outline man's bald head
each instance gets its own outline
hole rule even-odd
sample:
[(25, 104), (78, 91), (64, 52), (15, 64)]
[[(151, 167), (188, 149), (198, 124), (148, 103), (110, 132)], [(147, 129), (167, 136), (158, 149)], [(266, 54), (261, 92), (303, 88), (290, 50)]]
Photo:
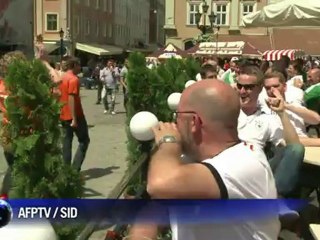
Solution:
[(210, 124), (218, 121), (228, 128), (237, 128), (238, 116), (239, 116), (240, 108), (239, 96), (237, 94), (230, 86), (226, 84), (221, 81), (215, 80), (209, 79), (211, 80), (203, 80), (196, 83), (192, 85), (183, 92), (180, 103), (182, 108), (187, 108), (198, 113), (206, 124)]
[(311, 84), (316, 84), (320, 82), (320, 70), (319, 68), (315, 68), (310, 70), (309, 69), (308, 76), (308, 82)]

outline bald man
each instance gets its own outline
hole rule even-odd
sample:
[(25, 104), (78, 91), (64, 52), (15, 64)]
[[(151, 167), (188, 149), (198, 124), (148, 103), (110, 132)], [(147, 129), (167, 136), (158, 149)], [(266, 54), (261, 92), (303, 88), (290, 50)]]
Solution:
[(305, 91), (304, 100), (306, 105), (308, 109), (315, 111), (319, 114), (320, 114), (320, 98), (319, 94), (320, 90), (320, 69), (318, 68), (313, 68), (315, 69), (311, 69), (308, 73), (308, 83), (310, 87), (308, 87)]
[[(270, 168), (264, 153), (250, 145), (242, 142), (238, 139), (237, 125), (240, 108), (239, 98), (235, 91), (228, 85), (218, 80), (209, 80), (199, 81), (183, 91), (176, 114), (176, 123), (160, 123), (158, 127), (153, 129), (157, 148), (150, 161), (147, 183), (147, 190), (152, 199), (275, 199), (277, 195), (274, 179)], [(272, 216), (254, 222), (246, 221), (236, 223), (231, 221), (225, 224), (185, 225), (177, 221), (171, 226), (174, 240), (240, 239), (245, 240), (256, 239), (277, 239), (279, 231), (279, 222), (277, 216)], [(150, 226), (134, 225), (131, 229), (129, 239), (133, 240), (150, 239), (156, 239), (157, 226)], [(194, 159), (194, 163), (184, 164), (180, 157), (183, 153)]]
[(306, 80), (308, 80), (308, 84), (312, 85), (320, 83), (320, 69), (318, 68), (312, 68), (314, 69), (310, 69), (308, 73), (308, 77), (307, 75), (308, 79)]

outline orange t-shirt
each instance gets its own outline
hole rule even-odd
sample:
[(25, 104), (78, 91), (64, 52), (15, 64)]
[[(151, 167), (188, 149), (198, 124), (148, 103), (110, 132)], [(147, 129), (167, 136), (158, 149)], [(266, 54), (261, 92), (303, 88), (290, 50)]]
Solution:
[(71, 71), (67, 71), (62, 77), (62, 81), (59, 87), (60, 87), (61, 96), (60, 97), (60, 101), (63, 105), (62, 109), (61, 110), (60, 119), (64, 121), (72, 120), (72, 113), (68, 102), (70, 97), (68, 96), (73, 95), (75, 99), (75, 108), (76, 116), (79, 117), (83, 117), (84, 115), (80, 98), (80, 83), (79, 78)]
[(3, 124), (5, 124), (9, 122), (7, 116), (6, 116), (7, 111), (5, 105), (5, 100), (8, 96), (9, 94), (6, 89), (5, 86), (4, 80), (2, 79), (0, 79), (0, 109), (3, 114)]

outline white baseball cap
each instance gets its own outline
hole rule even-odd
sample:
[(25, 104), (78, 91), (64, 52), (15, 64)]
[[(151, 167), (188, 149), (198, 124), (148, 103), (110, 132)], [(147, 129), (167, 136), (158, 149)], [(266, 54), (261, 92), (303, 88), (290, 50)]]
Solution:
[(234, 62), (239, 61), (239, 58), (237, 57), (232, 57), (230, 61), (230, 62)]

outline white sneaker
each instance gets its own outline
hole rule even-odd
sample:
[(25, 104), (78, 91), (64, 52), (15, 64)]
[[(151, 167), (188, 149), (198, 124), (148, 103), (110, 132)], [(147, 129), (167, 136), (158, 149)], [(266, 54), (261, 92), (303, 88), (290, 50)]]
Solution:
[(106, 110), (104, 110), (104, 114), (107, 114), (109, 112)]
[(114, 115), (117, 113), (114, 111), (112, 111), (111, 114)]

